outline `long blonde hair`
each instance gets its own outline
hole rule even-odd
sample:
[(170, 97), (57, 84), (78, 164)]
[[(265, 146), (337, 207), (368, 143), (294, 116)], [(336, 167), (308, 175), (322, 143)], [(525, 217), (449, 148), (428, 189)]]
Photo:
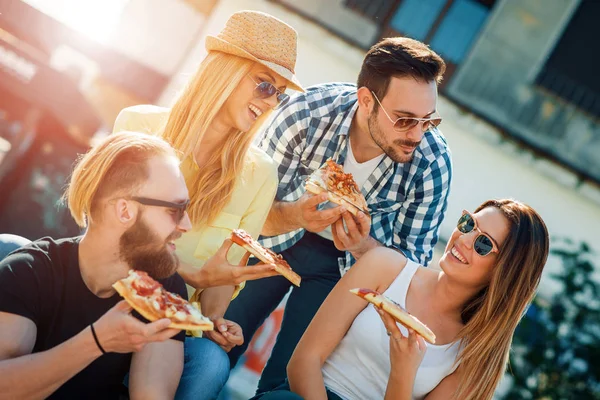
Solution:
[[(162, 137), (183, 154), (183, 158), (193, 157), (205, 134), (228, 98), (251, 70), (256, 63), (247, 59), (220, 52), (210, 52), (201, 63), (195, 75), (172, 108), (169, 118), (162, 133)], [(232, 128), (228, 134), (220, 151), (209, 155), (205, 165), (193, 176), (186, 179), (191, 201), (188, 212), (195, 229), (212, 221), (230, 201), (236, 180), (241, 174), (247, 152), (257, 131), (270, 114), (271, 110), (262, 114), (247, 133)]]
[(149, 176), (147, 162), (151, 157), (159, 155), (169, 156), (177, 158), (175, 151), (166, 141), (158, 137), (153, 137), (143, 133), (123, 131), (106, 137), (79, 159), (71, 175), (70, 181), (62, 198), (67, 202), (71, 215), (80, 227), (84, 227), (93, 222), (98, 214), (98, 206), (101, 200), (109, 197), (130, 195), (136, 192)]
[(549, 252), (549, 236), (543, 219), (530, 207), (518, 201), (508, 200), (490, 200), (478, 207), (477, 211), (490, 207), (498, 208), (510, 222), (510, 231), (499, 253), (490, 283), (463, 307), (462, 317), (465, 325), (458, 335), (464, 345), (457, 360), (461, 370), (461, 380), (457, 391), (454, 395), (454, 399), (492, 399), (494, 392), (504, 373), (508, 362), (510, 349), (514, 332), (529, 303), (533, 300)]

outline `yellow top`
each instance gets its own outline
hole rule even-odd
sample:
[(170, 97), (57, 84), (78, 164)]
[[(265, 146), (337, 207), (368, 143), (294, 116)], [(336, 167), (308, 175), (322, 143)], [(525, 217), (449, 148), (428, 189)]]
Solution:
[[(182, 261), (199, 267), (219, 249), (225, 239), (229, 237), (232, 229), (242, 228), (256, 239), (260, 233), (275, 196), (278, 184), (277, 170), (274, 161), (263, 151), (253, 145), (248, 151), (245, 164), (241, 175), (236, 182), (230, 201), (216, 218), (207, 226), (194, 227), (180, 238), (176, 243), (178, 255)], [(116, 119), (113, 132), (117, 132), (126, 130), (156, 134), (160, 133), (166, 124), (170, 109), (149, 105), (139, 105), (123, 109)], [(181, 169), (187, 181), (190, 176), (196, 172), (198, 167), (190, 156), (182, 162)], [(245, 253), (244, 249), (234, 244), (228, 254), (228, 261), (235, 265), (239, 262)], [(233, 296), (234, 299), (245, 284), (238, 287)], [(199, 293), (197, 290), (191, 298), (193, 300), (198, 298)]]

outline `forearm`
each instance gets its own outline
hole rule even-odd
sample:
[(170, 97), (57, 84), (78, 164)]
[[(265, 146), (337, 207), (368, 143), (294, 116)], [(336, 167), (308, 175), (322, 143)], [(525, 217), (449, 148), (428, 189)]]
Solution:
[(49, 350), (12, 359), (0, 361), (0, 392), (7, 398), (46, 398), (66, 382), (96, 359), (101, 353), (93, 338), (90, 327), (88, 327), (69, 340)]
[(306, 400), (323, 400), (327, 399), (327, 394), (321, 369), (323, 365), (318, 358), (311, 358), (308, 356), (293, 357), (289, 363), (287, 369), (288, 378), (291, 390)]
[(274, 236), (303, 228), (296, 217), (297, 210), (296, 212), (294, 205), (296, 203), (288, 202), (274, 201), (262, 230), (262, 235), (267, 236)]
[(202, 314), (212, 319), (223, 317), (230, 303), (235, 287), (233, 286), (221, 286), (217, 287), (209, 288), (203, 291), (200, 296), (202, 310)]
[(414, 376), (407, 376), (393, 370), (392, 368), (388, 382), (385, 395), (385, 400), (412, 400), (412, 389), (414, 385)]
[(370, 250), (379, 247), (385, 247), (382, 243), (370, 236), (369, 235), (365, 241), (365, 243), (359, 250), (353, 251), (351, 251), (351, 253), (356, 260), (357, 258), (357, 260)]

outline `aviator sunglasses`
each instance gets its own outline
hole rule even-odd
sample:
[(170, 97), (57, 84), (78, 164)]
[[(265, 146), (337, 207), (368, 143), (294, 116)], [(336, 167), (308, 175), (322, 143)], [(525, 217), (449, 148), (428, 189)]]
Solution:
[(466, 234), (471, 232), (474, 230), (479, 233), (474, 242), (473, 247), (476, 253), (481, 256), (486, 256), (492, 252), (498, 253), (499, 251), (493, 239), (488, 235), (482, 232), (477, 226), (476, 221), (471, 213), (465, 210), (457, 223), (457, 228), (461, 233)]
[(172, 216), (175, 223), (178, 224), (181, 222), (186, 212), (186, 210), (191, 200), (188, 200), (183, 203), (177, 203), (161, 200), (143, 197), (131, 197), (130, 200), (134, 201), (143, 205), (168, 208), (172, 210)]
[(252, 76), (248, 75), (256, 85), (254, 92), (254, 96), (259, 99), (265, 99), (269, 98), (277, 93), (277, 100), (278, 104), (272, 109), (276, 110), (279, 109), (285, 105), (289, 101), (290, 97), (289, 95), (280, 91), (271, 83), (267, 81), (257, 82)]
[(400, 117), (394, 121), (390, 116), (383, 106), (375, 93), (372, 90), (371, 92), (389, 120), (393, 125), (393, 129), (399, 132), (404, 132), (409, 130), (413, 128), (422, 122), (422, 132), (428, 131), (440, 125), (442, 121), (442, 117), (430, 118)]

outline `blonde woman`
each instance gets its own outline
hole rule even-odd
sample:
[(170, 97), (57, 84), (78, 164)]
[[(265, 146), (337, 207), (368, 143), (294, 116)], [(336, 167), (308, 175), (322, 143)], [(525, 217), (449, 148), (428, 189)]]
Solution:
[[(513, 200), (491, 200), (484, 203), (472, 214), (464, 211), (439, 263), (440, 269), (424, 268), (395, 251), (383, 248), (373, 250), (362, 257), (335, 287), (318, 312), (297, 347), (288, 365), (289, 385), (264, 395), (261, 400), (286, 399), (343, 399), (491, 399), (506, 367), (513, 334), (522, 315), (535, 294), (548, 253), (549, 241), (547, 230), (540, 216), (529, 206)], [(348, 292), (355, 287), (370, 288), (384, 293), (430, 327), (437, 337), (436, 345), (426, 344), (420, 336), (396, 324), (389, 315), (377, 311), (365, 301)]]
[[(296, 55), (296, 31), (287, 24), (267, 14), (244, 10), (232, 15), (218, 36), (208, 36), (206, 40), (207, 57), (202, 61), (195, 75), (171, 109), (143, 105), (124, 109), (117, 118), (113, 131), (134, 130), (159, 134), (183, 154), (182, 168), (191, 198), (188, 211), (194, 228), (175, 242), (177, 253), (182, 261), (179, 272), (186, 282), (196, 289), (193, 299), (201, 303), (203, 313), (213, 319), (218, 329), (205, 335), (227, 351), (244, 341), (239, 325), (221, 318), (232, 298), (246, 281), (275, 275), (269, 265), (245, 266), (247, 259), (244, 250), (227, 240), (233, 229), (241, 228), (258, 237), (273, 201), (278, 183), (276, 168), (271, 158), (252, 144), (256, 132), (274, 108), (282, 107), (289, 99), (285, 88), (303, 90), (294, 74)], [(224, 351), (205, 339), (187, 339), (186, 344), (186, 364), (177, 397), (214, 398), (227, 379), (230, 364)]]

